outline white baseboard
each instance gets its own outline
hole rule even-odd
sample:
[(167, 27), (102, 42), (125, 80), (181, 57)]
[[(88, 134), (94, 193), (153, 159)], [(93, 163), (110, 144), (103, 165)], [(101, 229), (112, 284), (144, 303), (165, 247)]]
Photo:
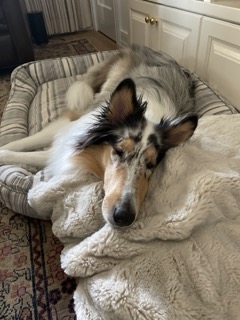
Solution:
[(120, 30), (120, 37), (119, 41), (120, 39), (119, 43), (120, 41), (119, 45), (122, 46), (128, 46), (129, 44), (129, 36), (128, 32), (124, 31), (125, 30)]

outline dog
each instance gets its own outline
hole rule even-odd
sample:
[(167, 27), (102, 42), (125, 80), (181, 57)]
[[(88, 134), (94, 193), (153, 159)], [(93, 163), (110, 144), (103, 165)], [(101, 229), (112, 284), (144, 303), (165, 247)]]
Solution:
[[(107, 61), (93, 67), (83, 76), (82, 80), (72, 84), (67, 93), (67, 109), (64, 115), (35, 135), (10, 143), (0, 149), (0, 163), (10, 164), (14, 163), (35, 166), (42, 168), (46, 165), (52, 176), (67, 174), (76, 170), (93, 174), (103, 181), (104, 193), (102, 209), (104, 219), (115, 227), (127, 227), (133, 224), (137, 218), (142, 203), (147, 193), (150, 177), (169, 149), (187, 141), (193, 134), (197, 126), (198, 116), (195, 111), (193, 94), (194, 82), (189, 72), (179, 66), (177, 62), (164, 53), (154, 51), (146, 47), (134, 45), (127, 48), (121, 49)], [(49, 151), (31, 151), (52, 145)]]

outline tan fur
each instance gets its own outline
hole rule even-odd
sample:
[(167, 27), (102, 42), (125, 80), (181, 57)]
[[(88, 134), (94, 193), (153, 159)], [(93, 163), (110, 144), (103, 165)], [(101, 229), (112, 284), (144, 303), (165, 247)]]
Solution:
[(126, 177), (125, 170), (125, 165), (116, 166), (111, 164), (111, 152), (112, 150), (110, 146), (106, 144), (101, 144), (97, 145), (93, 145), (77, 152), (75, 154), (72, 159), (75, 163), (79, 165), (85, 170), (95, 175), (103, 181), (104, 181), (104, 185), (105, 197), (103, 202), (103, 206), (109, 211), (113, 210), (112, 209), (119, 200)]
[(86, 170), (92, 173), (102, 180), (104, 180), (104, 176), (105, 170), (109, 162), (110, 146), (106, 144), (101, 144), (97, 145), (93, 145), (86, 148), (75, 153), (72, 159), (73, 162), (79, 165)]
[(177, 146), (181, 143), (186, 141), (187, 140), (192, 136), (195, 129), (191, 121), (187, 121), (185, 122), (180, 124), (174, 127), (170, 128), (170, 129), (167, 134), (167, 138), (164, 141), (164, 143), (171, 147), (173, 147)]
[[(89, 172), (95, 175), (103, 181), (104, 181), (104, 186), (105, 196), (103, 204), (104, 207), (109, 213), (119, 200), (122, 192), (126, 177), (126, 164), (113, 165), (111, 161), (111, 155), (112, 149), (108, 144), (91, 145), (85, 149), (76, 152), (72, 160), (73, 161)], [(137, 211), (138, 211), (145, 197), (148, 187), (148, 178), (144, 172), (137, 178), (135, 196)], [(134, 141), (128, 137), (118, 144), (121, 149), (129, 152), (133, 150), (134, 146)], [(154, 165), (156, 162), (156, 151), (154, 147), (150, 147), (145, 151), (146, 161), (151, 161)]]
[(122, 91), (116, 93), (112, 96), (109, 111), (108, 117), (112, 123), (113, 122), (124, 120), (127, 116), (132, 115), (133, 111), (132, 96), (130, 91), (128, 88), (124, 88), (124, 90), (120, 90)]
[(151, 162), (154, 167), (157, 163), (157, 152), (154, 146), (150, 146), (145, 152), (146, 163), (147, 162)]
[(75, 120), (79, 119), (79, 115), (78, 115), (73, 111), (68, 109), (64, 111), (63, 116), (67, 118), (71, 121), (75, 121)]
[[(106, 74), (107, 76), (105, 80), (107, 80), (101, 84), (101, 90), (99, 94), (95, 95), (95, 104), (99, 104), (98, 103), (106, 100), (106, 99), (112, 91), (116, 88), (119, 83), (119, 81), (125, 77), (129, 69), (130, 65), (130, 58), (126, 53), (123, 60), (118, 60), (120, 59), (119, 55), (114, 56), (113, 60), (109, 61), (109, 63), (105, 65), (102, 70), (100, 68), (99, 73), (99, 75), (97, 75), (98, 80), (97, 81), (101, 78), (103, 79)], [(92, 81), (94, 86), (96, 87), (96, 82), (95, 84), (96, 79), (93, 77), (91, 77), (91, 81)], [(102, 71), (103, 69), (104, 71), (104, 75), (101, 75)], [(100, 84), (100, 80), (99, 83), (97, 84)]]
[(128, 138), (124, 139), (120, 142), (120, 143), (116, 145), (116, 148), (121, 150), (125, 152), (130, 152), (134, 150), (135, 144), (133, 140), (134, 139)]
[(119, 79), (125, 75), (130, 65), (130, 60), (126, 51), (125, 55), (122, 51), (121, 53), (116, 54), (106, 61), (89, 69), (87, 76), (84, 79), (93, 89), (96, 94), (101, 91), (101, 95), (104, 95), (106, 90), (108, 91), (110, 86), (113, 90), (119, 82)]
[(85, 81), (93, 88), (94, 92), (94, 93), (98, 93), (101, 89), (102, 86), (106, 81), (108, 77), (108, 75), (112, 67), (112, 65), (114, 65), (118, 59), (117, 55), (115, 56), (114, 56), (109, 60), (100, 64), (94, 66), (90, 68), (89, 68), (88, 72), (84, 78), (84, 82)]
[(106, 169), (105, 174), (104, 185), (105, 197), (103, 203), (103, 207), (108, 210), (107, 211), (111, 212), (114, 207), (119, 200), (122, 193), (123, 186), (126, 178), (125, 170), (124, 166), (120, 166), (116, 167), (109, 165)]
[(137, 211), (139, 211), (141, 205), (144, 199), (147, 192), (149, 183), (148, 180), (144, 174), (140, 174), (142, 175), (139, 175), (136, 183), (136, 193), (135, 197), (136, 201)]
[(111, 67), (109, 70), (106, 80), (101, 89), (103, 93), (110, 88), (114, 89), (119, 83), (122, 77), (122, 79), (124, 79), (130, 67), (131, 62), (130, 58), (129, 53), (128, 51), (121, 53), (117, 55), (114, 61), (114, 63), (109, 63)]

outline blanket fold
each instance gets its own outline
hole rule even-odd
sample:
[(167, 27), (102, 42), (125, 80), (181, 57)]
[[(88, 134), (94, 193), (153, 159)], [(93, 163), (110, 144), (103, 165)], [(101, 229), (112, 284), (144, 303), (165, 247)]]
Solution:
[(168, 320), (207, 319), (238, 320), (240, 312), (240, 148), (240, 115), (202, 117), (194, 136), (190, 141), (168, 152), (165, 159), (158, 167), (151, 179), (148, 194), (142, 206), (139, 218), (132, 227), (121, 229), (114, 228), (104, 222), (101, 214), (102, 184), (93, 177), (77, 175), (51, 179), (37, 184), (29, 191), (29, 203), (37, 212), (52, 211), (53, 232), (65, 245), (61, 259), (62, 267), (68, 275), (80, 278), (78, 286), (74, 295), (77, 319), (114, 319), (155, 319)]

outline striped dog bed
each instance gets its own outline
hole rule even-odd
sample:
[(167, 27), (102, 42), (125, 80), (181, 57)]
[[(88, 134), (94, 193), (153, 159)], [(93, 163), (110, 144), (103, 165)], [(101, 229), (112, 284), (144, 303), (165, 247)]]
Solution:
[[(114, 54), (114, 51), (90, 54), (82, 56), (78, 56), (45, 60), (28, 63), (16, 68), (12, 74), (11, 81), (12, 85), (8, 102), (3, 115), (0, 130), (0, 147), (12, 141), (20, 139), (37, 132), (59, 116), (65, 106), (65, 94), (67, 89), (74, 81), (79, 80), (89, 67), (107, 59)], [(29, 216), (38, 218), (51, 219), (48, 214), (40, 217), (29, 205), (27, 199), (28, 190), (38, 181), (47, 179), (44, 170), (37, 172), (36, 168), (25, 167), (14, 165), (2, 165), (0, 168), (0, 200), (8, 207), (16, 212)], [(195, 99), (198, 112), (202, 115), (229, 114), (237, 113), (237, 110), (225, 101), (195, 75), (196, 86), (195, 87)]]

